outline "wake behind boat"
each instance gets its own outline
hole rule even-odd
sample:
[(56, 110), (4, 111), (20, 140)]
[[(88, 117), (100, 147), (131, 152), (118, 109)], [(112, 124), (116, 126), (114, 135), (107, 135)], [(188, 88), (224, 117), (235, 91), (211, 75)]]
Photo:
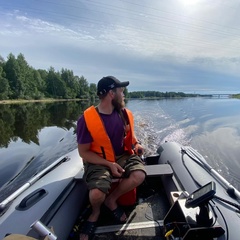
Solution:
[[(137, 188), (136, 203), (130, 206), (123, 206), (129, 218), (127, 223), (119, 225), (114, 223), (109, 214), (103, 209), (93, 239), (137, 239), (141, 240), (152, 239), (200, 239), (237, 240), (240, 223), (240, 193), (214, 170), (197, 151), (190, 147), (182, 146), (174, 142), (166, 142), (159, 147), (156, 154), (145, 159), (147, 174), (145, 182)], [(77, 149), (62, 157), (31, 179), (10, 196), (0, 203), (0, 240), (8, 234), (21, 234), (40, 239), (46, 236), (51, 239), (78, 239), (79, 230), (91, 211), (88, 201), (88, 191), (82, 178), (83, 174), (83, 166)]]

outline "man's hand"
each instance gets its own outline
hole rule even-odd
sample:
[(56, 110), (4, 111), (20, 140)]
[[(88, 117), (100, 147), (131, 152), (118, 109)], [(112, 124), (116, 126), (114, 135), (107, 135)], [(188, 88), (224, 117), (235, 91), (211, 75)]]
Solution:
[(144, 150), (143, 146), (139, 143), (136, 143), (135, 146), (135, 150), (134, 148), (135, 154), (137, 154), (139, 156), (143, 155), (144, 151)]
[(112, 164), (109, 164), (110, 169), (112, 173), (113, 177), (122, 177), (122, 175), (125, 171), (119, 164), (115, 163), (110, 163)]

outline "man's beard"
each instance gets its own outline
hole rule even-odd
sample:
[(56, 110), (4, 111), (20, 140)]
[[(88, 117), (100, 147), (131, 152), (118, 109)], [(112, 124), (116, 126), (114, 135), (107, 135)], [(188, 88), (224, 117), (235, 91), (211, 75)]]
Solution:
[(118, 112), (125, 107), (125, 103), (124, 100), (120, 101), (120, 100), (116, 95), (114, 99), (112, 99), (112, 104), (114, 107)]

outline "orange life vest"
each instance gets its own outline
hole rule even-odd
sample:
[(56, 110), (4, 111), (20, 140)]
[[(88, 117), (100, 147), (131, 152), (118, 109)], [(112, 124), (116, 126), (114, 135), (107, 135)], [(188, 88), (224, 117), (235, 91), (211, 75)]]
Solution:
[[(93, 142), (91, 143), (90, 150), (96, 153), (100, 156), (111, 162), (115, 162), (115, 155), (113, 147), (110, 139), (104, 126), (104, 124), (99, 114), (94, 106), (90, 107), (84, 111), (84, 116), (87, 127), (93, 139)], [(136, 141), (136, 139), (132, 137), (134, 136), (133, 131), (134, 124), (133, 126), (134, 121), (132, 113), (128, 110), (126, 109), (129, 125), (128, 130), (124, 139), (124, 149), (130, 153), (128, 154), (132, 154), (134, 153), (132, 149), (133, 143), (137, 142)]]
[(134, 135), (134, 120), (133, 115), (131, 111), (127, 109), (124, 109), (125, 112), (126, 110), (128, 121), (129, 121), (127, 126), (125, 127), (130, 129), (126, 129), (126, 135), (124, 139), (124, 145), (126, 152), (127, 150), (129, 154), (134, 154), (133, 147), (137, 141), (137, 140)]

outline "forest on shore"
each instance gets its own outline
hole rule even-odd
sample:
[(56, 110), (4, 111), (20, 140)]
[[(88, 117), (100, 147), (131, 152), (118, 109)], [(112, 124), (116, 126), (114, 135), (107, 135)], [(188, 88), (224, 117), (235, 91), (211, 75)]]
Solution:
[(72, 70), (64, 69), (63, 67), (61, 71), (56, 71), (52, 66), (47, 70), (39, 69), (35, 69), (29, 65), (25, 59), (24, 55), (20, 53), (16, 58), (11, 52), (6, 61), (0, 56), (0, 100), (17, 99), (22, 99), (29, 100), (33, 99), (36, 100), (48, 98), (61, 99), (66, 99), (83, 98), (89, 99), (93, 96), (95, 96), (96, 90), (96, 84), (88, 84), (87, 79), (82, 76), (75, 76)]
[[(33, 100), (56, 99), (84, 99), (93, 101), (97, 98), (96, 93), (96, 89), (97, 87), (95, 83), (89, 83), (84, 76), (78, 76), (74, 75), (73, 71), (68, 69), (62, 68), (61, 71), (56, 71), (51, 65), (48, 70), (40, 69), (35, 69), (29, 65), (22, 53), (20, 53), (16, 58), (11, 52), (5, 61), (3, 57), (0, 56), (0, 100)], [(143, 98), (147, 99), (158, 98), (192, 97), (201, 96), (197, 94), (186, 94), (182, 92), (169, 92), (147, 91), (141, 91), (129, 92), (125, 88), (125, 98)]]

